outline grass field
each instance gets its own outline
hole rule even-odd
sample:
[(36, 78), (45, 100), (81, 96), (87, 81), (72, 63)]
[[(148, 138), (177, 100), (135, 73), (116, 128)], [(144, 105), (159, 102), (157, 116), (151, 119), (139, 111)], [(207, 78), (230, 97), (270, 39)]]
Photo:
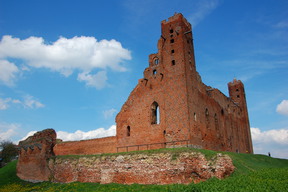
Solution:
[[(180, 184), (162, 185), (143, 185), (135, 184), (131, 185), (111, 184), (86, 183), (74, 182), (76, 183), (63, 184), (47, 182), (37, 183), (31, 183), (20, 180), (16, 175), (16, 161), (10, 163), (6, 166), (0, 169), (0, 192), (44, 191), (48, 192), (49, 191), (54, 192), (59, 191), (79, 191), (83, 192), (88, 191), (103, 191), (107, 192), (114, 191), (158, 191), (190, 191), (200, 192), (203, 191), (213, 191), (217, 192), (228, 191), (246, 191), (268, 191), (266, 192), (276, 191), (283, 192), (288, 191), (288, 160), (278, 159), (269, 157), (262, 155), (240, 154), (224, 152), (227, 154), (233, 159), (233, 162), (236, 167), (236, 171), (230, 177), (223, 180), (219, 180), (215, 178), (209, 179), (208, 181), (195, 184), (184, 185)], [(144, 152), (148, 153), (169, 152), (177, 155), (181, 152), (195, 150), (193, 149), (181, 148), (183, 149), (163, 149)], [(205, 154), (208, 158), (213, 156), (217, 152), (205, 150), (196, 150)], [(70, 158), (66, 156), (65, 158)]]

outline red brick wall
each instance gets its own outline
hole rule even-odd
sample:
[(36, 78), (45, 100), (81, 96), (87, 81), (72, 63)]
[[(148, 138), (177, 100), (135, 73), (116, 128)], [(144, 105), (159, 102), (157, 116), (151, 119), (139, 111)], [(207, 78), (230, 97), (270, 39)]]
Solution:
[(60, 143), (55, 145), (54, 150), (55, 155), (73, 155), (90, 154), (109, 153), (115, 153), (116, 151), (116, 137), (104, 137), (106, 138), (93, 139), (89, 140), (77, 141), (66, 142)]
[[(234, 151), (253, 153), (250, 130), (244, 87), (241, 81), (234, 81), (228, 84), (230, 97), (226, 96), (217, 89), (215, 89), (202, 83), (201, 78), (196, 69), (191, 25), (187, 21), (181, 14), (177, 14), (167, 20), (161, 21), (161, 36), (158, 42), (158, 53), (149, 55), (149, 67), (144, 70), (144, 78), (139, 80), (138, 84), (132, 92), (116, 118), (117, 130), (117, 146), (122, 147), (155, 143), (161, 143), (182, 140), (189, 140), (189, 143), (196, 147), (215, 150)], [(153, 102), (157, 102), (160, 109), (160, 124), (151, 124), (152, 112), (151, 106)], [(237, 97), (238, 93), (236, 90), (241, 90), (240, 97)], [(130, 134), (127, 134), (127, 127), (130, 126)]]
[(24, 180), (33, 181), (48, 181), (51, 176), (51, 172), (48, 168), (48, 159), (53, 156), (53, 148), (56, 142), (56, 132), (52, 129), (47, 129), (36, 133), (32, 136), (29, 137), (25, 140), (19, 142), (19, 157), (17, 165), (17, 176)]

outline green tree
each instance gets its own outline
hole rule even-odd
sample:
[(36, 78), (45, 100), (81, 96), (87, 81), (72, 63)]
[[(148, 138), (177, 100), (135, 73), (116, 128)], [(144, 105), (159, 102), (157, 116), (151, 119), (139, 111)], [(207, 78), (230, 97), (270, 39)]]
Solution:
[(4, 162), (9, 162), (18, 155), (18, 151), (16, 145), (11, 142), (12, 141), (3, 141), (0, 143), (1, 153), (1, 158), (2, 158)]

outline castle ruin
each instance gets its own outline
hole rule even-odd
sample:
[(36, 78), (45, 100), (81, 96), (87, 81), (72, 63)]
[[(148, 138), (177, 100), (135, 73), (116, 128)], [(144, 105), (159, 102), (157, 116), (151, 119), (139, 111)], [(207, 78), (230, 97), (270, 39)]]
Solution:
[[(144, 71), (144, 77), (138, 81), (138, 83), (117, 115), (116, 120), (117, 131), (116, 136), (89, 140), (66, 142), (56, 144), (56, 138), (49, 139), (55, 143), (49, 145), (49, 157), (55, 155), (89, 154), (110, 153), (163, 148), (182, 147), (184, 146), (189, 147), (207, 149), (219, 151), (227, 151), (245, 153), (253, 153), (249, 121), (245, 95), (244, 84), (239, 80), (234, 79), (232, 82), (228, 83), (229, 97), (225, 96), (222, 92), (203, 83), (200, 76), (196, 70), (193, 42), (192, 29), (191, 24), (184, 18), (182, 14), (176, 14), (167, 20), (161, 21), (161, 35), (157, 45), (159, 52), (149, 55), (149, 65)], [(32, 154), (37, 153), (46, 154), (40, 151), (45, 149), (42, 143), (37, 143), (37, 140), (32, 139), (28, 146), (20, 144), (20, 155), (17, 169), (21, 171), (20, 178), (27, 178), (26, 172), (32, 166), (37, 166), (38, 160), (34, 162), (35, 155), (32, 155), (33, 159), (29, 160), (27, 153)], [(42, 158), (49, 158), (42, 154)], [(26, 170), (25, 165), (29, 165)], [(29, 178), (33, 180), (33, 175)]]

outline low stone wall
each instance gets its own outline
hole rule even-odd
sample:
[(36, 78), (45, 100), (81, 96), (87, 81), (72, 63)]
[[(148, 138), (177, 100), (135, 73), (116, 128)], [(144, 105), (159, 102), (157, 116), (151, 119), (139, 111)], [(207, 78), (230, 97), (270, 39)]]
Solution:
[(116, 155), (94, 156), (81, 156), (77, 157), (73, 156), (59, 157), (54, 157), (49, 160), (49, 168), (53, 176), (52, 181), (65, 183), (78, 181), (81, 182), (92, 182), (105, 184), (108, 183), (113, 183), (130, 184), (134, 183), (145, 184), (163, 184), (180, 183), (187, 184), (193, 182), (195, 183), (206, 180), (212, 177), (223, 178), (230, 175), (234, 170), (235, 168), (230, 157), (226, 155), (218, 154), (211, 160), (207, 160), (203, 154), (196, 152), (184, 152), (179, 154), (161, 153), (150, 154)]
[(55, 145), (54, 150), (55, 155), (83, 155), (90, 154), (111, 153), (116, 153), (116, 138), (114, 135), (113, 137), (109, 137), (86, 140), (78, 141), (73, 141), (60, 143)]

